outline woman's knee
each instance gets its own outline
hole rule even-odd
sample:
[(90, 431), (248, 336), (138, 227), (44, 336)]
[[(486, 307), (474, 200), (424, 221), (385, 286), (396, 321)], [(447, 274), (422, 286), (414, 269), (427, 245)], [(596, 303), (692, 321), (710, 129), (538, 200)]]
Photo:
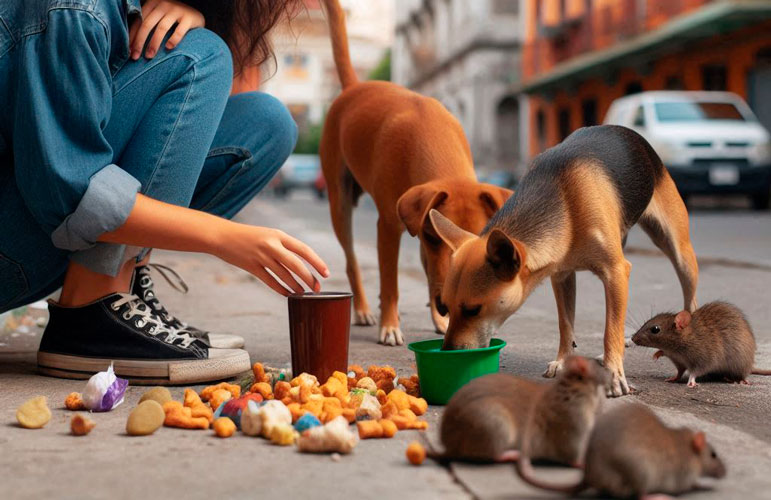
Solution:
[(228, 107), (238, 110), (240, 121), (245, 130), (253, 131), (258, 130), (263, 132), (252, 134), (251, 139), (254, 143), (246, 145), (262, 167), (278, 170), (292, 152), (296, 144), (298, 135), (297, 126), (287, 107), (274, 97), (268, 94), (260, 92), (250, 92), (232, 96)]
[(193, 62), (196, 80), (209, 82), (212, 87), (208, 91), (221, 93), (225, 95), (229, 94), (232, 83), (233, 73), (232, 55), (227, 45), (218, 35), (204, 28), (198, 28), (190, 31), (171, 52), (189, 57)]

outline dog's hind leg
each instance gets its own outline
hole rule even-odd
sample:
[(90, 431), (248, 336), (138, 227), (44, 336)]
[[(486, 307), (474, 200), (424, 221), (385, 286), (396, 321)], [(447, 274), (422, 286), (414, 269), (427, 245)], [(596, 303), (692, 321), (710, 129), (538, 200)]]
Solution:
[(562, 368), (563, 364), (565, 358), (573, 353), (574, 347), (574, 329), (576, 294), (576, 276), (574, 271), (562, 274), (556, 274), (551, 277), (552, 286), (557, 306), (559, 324), (560, 342), (556, 360), (549, 363), (546, 371), (543, 376), (549, 378), (555, 377)]
[(689, 224), (688, 213), (673, 181), (665, 170), (662, 178), (657, 182), (652, 199), (639, 220), (639, 224), (659, 249), (669, 258), (676, 270), (681, 286), (684, 298), (684, 309), (693, 312), (697, 308), (696, 291), (698, 280), (698, 263), (689, 236)]
[[(400, 326), (398, 311), (398, 261), (402, 228), (401, 223), (396, 220), (386, 219), (381, 215), (378, 221), (377, 230), (377, 240), (380, 277), (380, 297), (381, 319), (379, 342), (388, 345), (403, 345), (403, 336)], [(386, 212), (380, 209), (380, 213)]]
[(329, 161), (325, 162), (324, 159), (331, 160), (328, 154), (322, 157), (322, 165), (326, 165), (324, 173), (327, 182), (331, 219), (336, 236), (344, 251), (346, 259), (346, 270), (353, 295), (354, 317), (354, 324), (361, 325), (375, 325), (375, 319), (371, 311), (366, 297), (356, 256), (354, 250), (353, 239), (352, 214), (356, 189), (355, 181), (350, 173), (339, 159), (335, 167), (329, 166)]

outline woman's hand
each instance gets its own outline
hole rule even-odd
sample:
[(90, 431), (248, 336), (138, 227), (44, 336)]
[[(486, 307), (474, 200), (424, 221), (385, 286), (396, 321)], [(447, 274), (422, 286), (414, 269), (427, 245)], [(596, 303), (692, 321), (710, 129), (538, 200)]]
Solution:
[[(233, 223), (227, 227), (227, 232), (220, 236), (220, 243), (214, 253), (224, 260), (253, 274), (279, 294), (286, 296), (292, 293), (303, 293), (306, 289), (292, 276), (292, 272), (314, 292), (320, 291), (320, 283), (301, 259), (306, 260), (322, 277), (327, 277), (329, 273), (327, 266), (319, 256), (307, 245), (279, 230)], [(278, 277), (286, 286), (282, 284), (274, 278)], [(268, 271), (273, 272), (274, 277)]]
[(148, 0), (142, 7), (142, 19), (136, 19), (130, 28), (129, 39), (130, 52), (132, 60), (138, 60), (150, 32), (155, 28), (155, 32), (147, 45), (144, 56), (151, 60), (157, 53), (164, 38), (172, 27), (176, 24), (174, 32), (167, 41), (166, 48), (170, 50), (176, 46), (190, 29), (205, 26), (205, 21), (203, 15), (195, 9), (183, 3), (173, 0)]

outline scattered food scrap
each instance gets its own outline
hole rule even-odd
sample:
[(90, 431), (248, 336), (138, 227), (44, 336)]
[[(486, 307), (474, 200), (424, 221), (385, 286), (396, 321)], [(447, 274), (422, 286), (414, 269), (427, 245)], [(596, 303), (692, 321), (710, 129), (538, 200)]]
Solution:
[(81, 436), (89, 434), (96, 424), (90, 419), (86, 417), (79, 413), (76, 413), (71, 419), (70, 426), (72, 434), (76, 436)]
[(133, 436), (141, 436), (153, 434), (159, 428), (163, 425), (166, 418), (164, 409), (159, 402), (153, 399), (147, 399), (138, 404), (129, 415), (126, 425), (126, 433)]
[(47, 400), (45, 396), (38, 396), (25, 402), (17, 409), (16, 418), (19, 424), (23, 427), (29, 429), (36, 429), (44, 427), (51, 420), (51, 412), (47, 405)]
[(216, 435), (221, 438), (226, 438), (231, 437), (235, 433), (236, 429), (236, 425), (230, 418), (226, 417), (218, 417), (214, 422), (213, 427)]
[(426, 457), (426, 452), (424, 447), (417, 441), (412, 441), (408, 446), (406, 450), (406, 456), (409, 462), (413, 465), (417, 466), (422, 464)]
[(75, 392), (71, 392), (67, 397), (64, 404), (66, 409), (72, 411), (81, 411), (86, 409), (85, 405), (83, 401), (81, 393)]

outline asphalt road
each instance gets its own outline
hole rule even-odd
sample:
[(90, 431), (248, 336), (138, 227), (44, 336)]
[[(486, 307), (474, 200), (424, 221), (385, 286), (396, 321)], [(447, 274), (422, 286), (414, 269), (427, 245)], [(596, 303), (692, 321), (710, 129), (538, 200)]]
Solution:
[[(362, 441), (353, 454), (336, 464), (325, 457), (307, 456), (241, 436), (223, 442), (196, 432), (164, 429), (150, 438), (132, 439), (122, 434), (126, 416), (143, 390), (131, 387), (125, 404), (111, 413), (94, 415), (98, 427), (85, 439), (67, 435), (68, 414), (57, 407), (52, 422), (41, 431), (25, 431), (13, 425), (15, 408), (28, 397), (43, 393), (58, 407), (69, 392), (82, 389), (82, 383), (41, 377), (34, 373), (35, 335), (0, 338), (0, 446), (0, 479), (11, 498), (38, 498), (44, 495), (69, 498), (100, 498), (109, 492), (117, 498), (162, 497), (210, 498), (214, 496), (244, 498), (266, 494), (296, 498), (338, 498), (342, 496), (393, 498), (522, 498), (551, 497), (520, 484), (508, 466), (485, 467), (455, 466), (451, 472), (432, 463), (416, 469), (405, 465), (403, 455), (406, 444), (415, 438), (414, 431), (398, 433), (395, 439)], [(755, 375), (750, 386), (703, 382), (697, 389), (662, 381), (674, 371), (668, 360), (653, 361), (649, 349), (629, 348), (626, 359), (626, 373), (637, 394), (606, 402), (609, 406), (641, 400), (672, 424), (703, 429), (729, 466), (728, 478), (715, 484), (715, 490), (692, 494), (687, 498), (771, 498), (771, 379)], [(208, 256), (156, 252), (156, 261), (174, 266), (192, 287), (185, 297), (159, 282), (158, 293), (171, 311), (197, 326), (244, 335), (252, 359), (283, 367), (290, 363), (285, 302), (245, 273)], [(771, 368), (771, 299), (767, 290), (771, 276), (771, 215), (736, 209), (726, 210), (692, 210), (692, 238), (700, 263), (699, 303), (720, 299), (733, 302), (745, 310), (758, 339), (757, 366)], [(243, 221), (280, 228), (306, 241), (329, 263), (333, 274), (324, 284), (326, 290), (348, 290), (344, 259), (331, 230), (326, 203), (300, 193), (287, 200), (259, 197), (238, 216)], [(507, 321), (498, 334), (509, 343), (502, 353), (502, 370), (524, 376), (538, 378), (557, 351), (558, 335), (555, 304), (548, 284), (537, 289), (520, 311)], [(653, 312), (680, 307), (683, 298), (670, 263), (636, 230), (630, 236), (627, 252), (632, 268), (627, 332), (631, 334)], [(415, 240), (403, 236), (400, 266), (400, 312), (407, 342), (435, 337), (426, 304), (427, 294)], [(599, 281), (587, 273), (579, 273), (576, 330), (579, 355), (601, 355), (605, 302)], [(403, 375), (414, 371), (412, 354), (404, 347), (378, 346), (376, 327), (352, 327), (349, 362), (364, 365), (390, 363)], [(355, 214), (355, 242), (371, 305), (377, 306), (376, 212), (366, 197)], [(428, 417), (435, 433), (441, 408), (431, 408)], [(570, 476), (567, 472), (548, 470), (546, 474)]]

